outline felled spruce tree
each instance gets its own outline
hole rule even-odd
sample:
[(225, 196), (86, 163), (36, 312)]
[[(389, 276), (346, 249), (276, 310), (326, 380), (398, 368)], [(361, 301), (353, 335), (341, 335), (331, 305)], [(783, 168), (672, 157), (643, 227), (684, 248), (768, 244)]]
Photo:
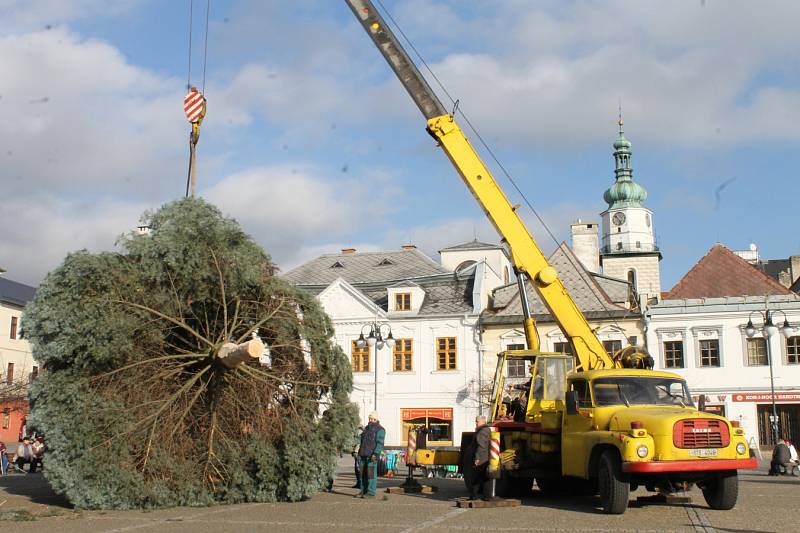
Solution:
[[(31, 389), (31, 424), (46, 434), (49, 449), (45, 474), (54, 488), (82, 508), (129, 508), (303, 499), (322, 488), (333, 470), (338, 451), (347, 445), (356, 421), (355, 406), (348, 401), (352, 380), (348, 359), (331, 340), (333, 326), (314, 299), (278, 279), (269, 257), (231, 220), (202, 200), (184, 199), (143, 216), (151, 234), (123, 236), (119, 242), (120, 253), (73, 253), (45, 279), (27, 310), (23, 326), (37, 360), (46, 370)], [(220, 348), (226, 343), (242, 343), (258, 337), (271, 349), (268, 365), (249, 358), (231, 369), (220, 363)]]

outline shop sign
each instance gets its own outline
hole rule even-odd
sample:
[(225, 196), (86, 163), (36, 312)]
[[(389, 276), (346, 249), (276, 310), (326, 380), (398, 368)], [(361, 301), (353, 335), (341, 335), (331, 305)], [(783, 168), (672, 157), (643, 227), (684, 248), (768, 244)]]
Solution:
[[(732, 395), (733, 401), (736, 402), (769, 402), (773, 401), (773, 395), (769, 393), (737, 393)], [(774, 396), (774, 401), (783, 401), (800, 402), (800, 392), (786, 393), (776, 393)]]
[(417, 408), (415, 409), (403, 409), (401, 414), (404, 421), (420, 418), (435, 418), (443, 420), (452, 420), (453, 416), (453, 412), (452, 408), (445, 408), (429, 409)]

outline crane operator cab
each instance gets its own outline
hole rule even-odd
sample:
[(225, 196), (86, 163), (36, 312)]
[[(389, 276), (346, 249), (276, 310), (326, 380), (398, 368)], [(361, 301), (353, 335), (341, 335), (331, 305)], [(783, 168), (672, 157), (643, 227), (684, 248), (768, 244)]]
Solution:
[(559, 427), (561, 414), (564, 410), (564, 401), (568, 374), (574, 370), (574, 359), (571, 355), (525, 350), (510, 350), (498, 354), (498, 362), (493, 389), (492, 421), (498, 422), (534, 423), (541, 424), (545, 427)]

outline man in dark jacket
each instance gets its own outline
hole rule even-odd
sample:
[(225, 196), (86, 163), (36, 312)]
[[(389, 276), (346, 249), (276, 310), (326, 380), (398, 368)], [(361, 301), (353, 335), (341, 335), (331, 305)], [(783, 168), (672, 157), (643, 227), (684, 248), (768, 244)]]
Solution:
[(791, 455), (788, 447), (784, 440), (780, 439), (774, 449), (773, 449), (769, 475), (779, 475), (787, 472), (787, 468), (790, 468)]
[(474, 438), (474, 447), (473, 466), (470, 487), (470, 499), (474, 500), (478, 499), (478, 491), (482, 489), (482, 500), (491, 500), (491, 481), (488, 476), (489, 450), (491, 435), (491, 430), (487, 423), (486, 416), (481, 415), (475, 418), (476, 426)]
[(360, 463), (361, 486), (361, 490), (357, 497), (373, 497), (376, 495), (377, 473), (377, 466), (384, 447), (385, 433), (385, 429), (379, 424), (378, 413), (374, 411), (369, 415), (368, 424), (364, 429), (361, 435), (361, 440), (358, 452), (358, 458)]

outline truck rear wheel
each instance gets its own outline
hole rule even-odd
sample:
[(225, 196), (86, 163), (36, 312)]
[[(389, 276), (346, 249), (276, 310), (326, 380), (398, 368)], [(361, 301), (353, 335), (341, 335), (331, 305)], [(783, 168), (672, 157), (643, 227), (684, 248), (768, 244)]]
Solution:
[(628, 481), (621, 471), (621, 466), (619, 458), (611, 451), (605, 451), (601, 456), (599, 460), (598, 471), (598, 485), (601, 503), (603, 510), (606, 514), (623, 514), (627, 508), (630, 491), (630, 486)]
[(731, 510), (735, 505), (738, 498), (738, 475), (736, 471), (723, 471), (718, 474), (712, 479), (706, 482), (702, 487), (702, 491), (705, 499), (710, 508), (717, 510)]

